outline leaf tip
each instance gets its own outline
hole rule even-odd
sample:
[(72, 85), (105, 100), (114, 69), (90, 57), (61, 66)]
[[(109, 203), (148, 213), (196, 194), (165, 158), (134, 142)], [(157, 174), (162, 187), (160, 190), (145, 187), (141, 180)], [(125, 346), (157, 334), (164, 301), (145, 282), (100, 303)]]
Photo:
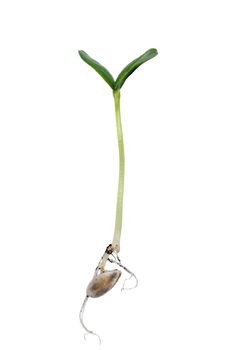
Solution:
[(148, 52), (152, 57), (156, 57), (154, 56), (158, 55), (158, 50), (156, 48), (152, 48), (148, 50)]
[(85, 52), (82, 50), (78, 50), (78, 54), (80, 55), (81, 59), (82, 57)]

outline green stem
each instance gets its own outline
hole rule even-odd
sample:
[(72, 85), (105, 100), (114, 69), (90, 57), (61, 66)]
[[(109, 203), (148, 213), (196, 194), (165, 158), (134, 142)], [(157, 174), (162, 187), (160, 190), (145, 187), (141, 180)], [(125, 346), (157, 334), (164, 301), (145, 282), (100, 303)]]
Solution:
[(120, 240), (122, 225), (123, 198), (124, 186), (124, 170), (125, 166), (124, 147), (122, 127), (121, 123), (120, 102), (120, 90), (113, 91), (115, 106), (116, 123), (117, 133), (119, 152), (119, 172), (118, 191), (117, 196), (116, 213), (115, 228), (112, 245), (114, 250), (117, 252), (121, 251), (120, 250)]

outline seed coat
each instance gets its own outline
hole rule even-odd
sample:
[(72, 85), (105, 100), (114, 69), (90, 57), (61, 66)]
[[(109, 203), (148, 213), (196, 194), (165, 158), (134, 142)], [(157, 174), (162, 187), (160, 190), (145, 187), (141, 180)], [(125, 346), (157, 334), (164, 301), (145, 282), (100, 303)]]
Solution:
[(97, 275), (92, 279), (87, 288), (86, 292), (87, 296), (94, 298), (100, 297), (106, 293), (114, 287), (121, 275), (121, 271), (117, 269), (109, 271), (105, 271)]

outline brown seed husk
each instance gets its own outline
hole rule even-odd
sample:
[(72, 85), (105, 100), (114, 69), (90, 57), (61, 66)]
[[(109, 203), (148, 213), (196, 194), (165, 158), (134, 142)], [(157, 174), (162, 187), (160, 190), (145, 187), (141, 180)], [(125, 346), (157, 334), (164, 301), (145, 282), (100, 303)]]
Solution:
[(115, 270), (107, 271), (104, 272), (99, 274), (100, 275), (95, 276), (89, 284), (86, 291), (87, 295), (88, 296), (94, 298), (99, 297), (103, 295), (114, 287), (121, 275), (121, 271), (120, 271), (116, 269)]

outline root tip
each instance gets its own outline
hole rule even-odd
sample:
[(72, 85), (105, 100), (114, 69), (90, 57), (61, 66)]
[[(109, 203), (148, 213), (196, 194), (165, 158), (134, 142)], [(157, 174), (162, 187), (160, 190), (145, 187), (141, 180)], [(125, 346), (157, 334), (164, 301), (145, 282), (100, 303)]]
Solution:
[(89, 335), (93, 335), (97, 337), (99, 341), (99, 345), (101, 345), (101, 339), (99, 335), (91, 331), (92, 332), (88, 332), (84, 334), (84, 340), (86, 340), (86, 337)]

